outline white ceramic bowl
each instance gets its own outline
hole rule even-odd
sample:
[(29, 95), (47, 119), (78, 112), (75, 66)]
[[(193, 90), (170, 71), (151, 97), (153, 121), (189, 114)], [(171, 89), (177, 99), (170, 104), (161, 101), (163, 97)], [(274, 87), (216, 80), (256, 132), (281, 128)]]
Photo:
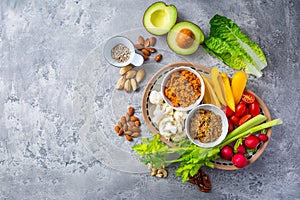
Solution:
[[(163, 79), (161, 87), (161, 91), (164, 101), (172, 107), (173, 109), (181, 111), (188, 111), (200, 104), (204, 96), (205, 91), (205, 87), (204, 82), (202, 78), (198, 72), (190, 67), (186, 67), (182, 66), (183, 67), (177, 67), (171, 70), (167, 73)], [(199, 79), (200, 80), (201, 86), (200, 91), (201, 89), (201, 94), (199, 98), (192, 104), (186, 107), (177, 107), (173, 106), (169, 99), (165, 96), (164, 92), (165, 86), (171, 75), (173, 73), (177, 71), (181, 71), (183, 70), (187, 70), (195, 74)]]
[[(128, 38), (121, 36), (116, 36), (111, 38), (107, 41), (106, 42), (103, 50), (104, 56), (109, 63), (114, 66), (118, 67), (122, 67), (132, 64), (135, 66), (140, 66), (143, 64), (144, 60), (142, 56), (136, 53), (135, 54), (135, 49), (133, 44)], [(118, 62), (114, 59), (112, 57), (111, 52), (114, 47), (119, 44), (122, 44), (128, 48), (130, 52), (130, 56), (128, 60), (124, 62)]]
[[(195, 144), (201, 147), (208, 148), (213, 147), (221, 143), (225, 138), (228, 132), (228, 121), (226, 116), (224, 112), (219, 108), (214, 105), (210, 104), (203, 104), (196, 107), (192, 110), (191, 110), (186, 119), (185, 124), (186, 129), (186, 133), (189, 139)], [(194, 115), (195, 112), (200, 109), (207, 110), (208, 110), (212, 112), (221, 116), (222, 124), (222, 132), (220, 137), (216, 140), (212, 142), (204, 143), (201, 142), (197, 139), (192, 138), (190, 134), (190, 123), (191, 119)]]

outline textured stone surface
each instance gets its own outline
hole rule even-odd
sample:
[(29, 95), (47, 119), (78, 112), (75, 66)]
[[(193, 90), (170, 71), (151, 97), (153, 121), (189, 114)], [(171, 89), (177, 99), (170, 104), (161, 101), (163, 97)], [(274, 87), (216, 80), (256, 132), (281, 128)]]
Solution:
[[(212, 180), (212, 192), (208, 194), (201, 193), (193, 186), (187, 183), (182, 184), (180, 178), (174, 176), (175, 166), (170, 167), (170, 176), (166, 179), (156, 179), (144, 173), (130, 173), (113, 169), (94, 154), (83, 143), (79, 133), (86, 119), (83, 113), (77, 112), (78, 107), (73, 104), (81, 82), (85, 70), (82, 65), (93, 49), (101, 46), (106, 39), (113, 35), (124, 34), (134, 30), (143, 30), (141, 21), (145, 8), (155, 1), (89, 1), (61, 0), (29, 1), (5, 0), (0, 2), (0, 158), (0, 199), (175, 199), (295, 199), (300, 198), (299, 140), (300, 103), (299, 76), (299, 12), (300, 4), (298, 0), (268, 1), (264, 0), (252, 1), (167, 1), (176, 5), (179, 11), (179, 19), (192, 21), (201, 26), (206, 35), (209, 30), (208, 20), (217, 12), (234, 20), (251, 39), (257, 42), (265, 52), (269, 65), (264, 71), (264, 77), (257, 79), (251, 78), (247, 85), (262, 98), (268, 106), (273, 118), (283, 118), (284, 124), (274, 128), (271, 140), (264, 154), (253, 165), (238, 171), (226, 171), (206, 169)], [(94, 101), (96, 117), (102, 116), (101, 110), (110, 102), (115, 80), (106, 77), (109, 84), (95, 83), (100, 86), (96, 92), (100, 93)], [(182, 58), (200, 63), (211, 67), (216, 64), (221, 67), (225, 67), (201, 49), (195, 55)], [(167, 48), (161, 41), (161, 49)], [(139, 104), (130, 98), (128, 102)], [(114, 68), (111, 73), (119, 73)]]

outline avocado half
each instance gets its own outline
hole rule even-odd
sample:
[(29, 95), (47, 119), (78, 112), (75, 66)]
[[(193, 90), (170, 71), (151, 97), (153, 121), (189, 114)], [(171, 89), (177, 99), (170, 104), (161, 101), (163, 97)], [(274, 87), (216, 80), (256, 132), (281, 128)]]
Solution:
[(169, 48), (173, 51), (178, 54), (185, 55), (189, 55), (195, 53), (199, 47), (199, 45), (203, 43), (205, 37), (203, 32), (200, 28), (200, 27), (191, 22), (185, 21), (184, 22), (180, 22), (174, 25), (170, 31), (169, 32), (167, 37), (167, 41)]
[(177, 8), (173, 5), (167, 5), (163, 2), (157, 2), (155, 3), (154, 3), (148, 7), (144, 14), (143, 20), (143, 24), (147, 31), (152, 34), (157, 35), (163, 35), (169, 32), (169, 31), (177, 21)]

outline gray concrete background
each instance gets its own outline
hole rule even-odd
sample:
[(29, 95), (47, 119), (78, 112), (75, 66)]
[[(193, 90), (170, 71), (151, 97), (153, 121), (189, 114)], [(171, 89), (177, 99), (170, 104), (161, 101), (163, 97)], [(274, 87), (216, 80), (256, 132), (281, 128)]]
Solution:
[[(247, 85), (262, 98), (268, 106), (273, 118), (283, 118), (284, 124), (274, 128), (271, 140), (265, 152), (253, 165), (238, 171), (225, 171), (213, 169), (205, 169), (212, 179), (212, 191), (208, 194), (202, 193), (195, 187), (187, 183), (182, 184), (179, 178), (174, 176), (175, 167), (169, 168), (170, 176), (166, 179), (156, 179), (144, 173), (139, 174), (127, 173), (112, 169), (97, 159), (84, 147), (78, 134), (80, 126), (74, 119), (73, 95), (81, 66), (90, 52), (111, 36), (132, 29), (142, 28), (141, 21), (145, 8), (155, 1), (122, 1), (118, 0), (106, 1), (83, 1), (77, 0), (35, 1), (1, 0), (0, 7), (0, 119), (0, 199), (300, 199), (299, 138), (300, 95), (299, 84), (299, 16), (300, 2), (296, 0), (270, 1), (263, 0), (253, 1), (166, 1), (176, 5), (179, 12), (179, 20), (187, 20), (198, 24), (207, 35), (209, 28), (208, 21), (216, 12), (234, 20), (250, 38), (259, 44), (266, 54), (269, 66), (264, 70), (264, 78), (250, 80)], [(197, 53), (189, 58), (202, 62), (202, 55)]]

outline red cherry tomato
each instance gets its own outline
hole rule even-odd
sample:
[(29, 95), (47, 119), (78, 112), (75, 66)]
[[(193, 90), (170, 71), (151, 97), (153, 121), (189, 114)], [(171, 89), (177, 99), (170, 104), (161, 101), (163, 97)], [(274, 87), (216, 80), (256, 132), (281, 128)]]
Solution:
[(229, 117), (233, 115), (235, 113), (227, 106), (225, 107), (222, 108), (222, 109), (226, 116)]
[(242, 95), (242, 101), (246, 102), (244, 103), (249, 103), (249, 104), (254, 102), (255, 100), (255, 96), (252, 94), (248, 92), (244, 91)]
[(259, 113), (260, 115), (260, 107), (257, 101), (254, 101), (254, 102), (250, 104), (249, 109), (250, 113), (253, 117), (258, 115)]
[(244, 113), (244, 115), (250, 114), (249, 109), (247, 106)]
[(232, 130), (233, 132), (234, 127), (233, 123), (229, 118), (228, 120), (228, 132), (229, 134)]
[(249, 114), (242, 116), (239, 121), (238, 124), (240, 126), (250, 119), (251, 118), (253, 117)]
[(246, 105), (244, 103), (240, 103), (236, 105), (235, 112), (235, 116), (240, 117), (243, 115), (246, 109)]
[(230, 117), (230, 119), (235, 126), (239, 126), (239, 124), (240, 118), (235, 116), (236, 115), (234, 115)]

